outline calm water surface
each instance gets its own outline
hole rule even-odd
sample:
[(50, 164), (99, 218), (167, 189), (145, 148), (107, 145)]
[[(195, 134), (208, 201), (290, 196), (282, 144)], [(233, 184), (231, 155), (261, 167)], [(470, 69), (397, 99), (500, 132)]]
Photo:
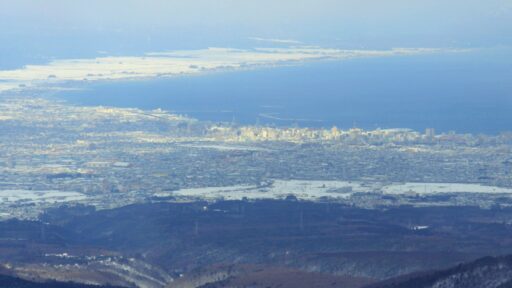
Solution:
[(335, 125), (342, 128), (361, 127), (366, 129), (400, 127), (412, 128), (421, 131), (430, 126), (440, 131), (450, 131), (493, 134), (512, 130), (512, 58), (510, 53), (467, 52), (451, 54), (358, 59), (336, 62), (309, 63), (304, 65), (262, 69), (249, 71), (221, 72), (195, 76), (138, 81), (105, 82), (80, 85), (82, 90), (74, 92), (62, 92), (56, 96), (81, 105), (102, 105), (148, 109), (160, 108), (204, 120), (217, 121), (234, 121), (245, 124), (296, 125), (318, 127), (329, 127)]

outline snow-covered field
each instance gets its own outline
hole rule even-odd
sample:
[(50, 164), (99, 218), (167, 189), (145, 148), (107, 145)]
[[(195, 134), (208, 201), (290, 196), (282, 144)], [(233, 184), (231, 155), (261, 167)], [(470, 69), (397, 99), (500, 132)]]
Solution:
[(474, 184), (448, 183), (398, 183), (384, 184), (376, 182), (372, 183), (366, 182), (332, 181), (290, 180), (275, 180), (268, 185), (256, 186), (247, 185), (220, 187), (210, 187), (186, 189), (175, 191), (162, 192), (155, 195), (161, 197), (172, 196), (185, 199), (194, 199), (215, 200), (219, 199), (232, 200), (239, 200), (244, 198), (251, 199), (282, 199), (289, 195), (293, 195), (300, 199), (313, 201), (323, 197), (334, 199), (342, 199), (350, 197), (354, 193), (366, 193), (375, 192), (394, 195), (405, 194), (422, 194), (463, 193), (493, 193), (497, 194), (504, 193), (512, 193), (512, 189)]
[(163, 192), (156, 195), (162, 197), (167, 196), (171, 196), (187, 198), (199, 198), (209, 200), (221, 199), (234, 200), (245, 198), (250, 199), (280, 199), (292, 194), (301, 199), (314, 200), (321, 197), (342, 198), (347, 198), (354, 192), (367, 192), (371, 191), (371, 187), (365, 187), (360, 183), (344, 181), (321, 181), (299, 180), (275, 180), (271, 185), (255, 186), (244, 186), (212, 187), (186, 189), (182, 189), (178, 191)]
[(298, 47), (294, 48), (258, 48), (245, 50), (226, 48), (211, 48), (198, 50), (178, 51), (173, 51), (158, 53), (148, 53), (139, 57), (131, 56), (122, 57), (118, 56), (83, 59), (64, 59), (56, 60), (44, 65), (27, 65), (23, 68), (12, 70), (0, 70), (0, 91), (5, 91), (19, 87), (28, 87), (70, 81), (122, 80), (139, 79), (164, 76), (194, 75), (217, 70), (255, 68), (263, 66), (271, 66), (290, 63), (296, 63), (329, 59), (334, 60), (340, 60), (364, 57), (384, 57), (404, 55), (413, 55), (429, 53), (456, 52), (455, 50), (420, 48), (399, 48), (388, 50), (346, 50), (312, 47)]
[(383, 193), (388, 194), (403, 194), (407, 193), (426, 194), (453, 193), (512, 193), (512, 189), (508, 188), (504, 188), (493, 186), (486, 186), (478, 184), (445, 183), (403, 183), (401, 184), (392, 184), (387, 186), (383, 186), (382, 189)]
[(0, 190), (0, 203), (11, 202), (41, 203), (43, 202), (50, 203), (70, 202), (77, 201), (81, 201), (86, 199), (85, 195), (77, 192), (59, 191), (50, 190), (48, 191), (21, 190)]

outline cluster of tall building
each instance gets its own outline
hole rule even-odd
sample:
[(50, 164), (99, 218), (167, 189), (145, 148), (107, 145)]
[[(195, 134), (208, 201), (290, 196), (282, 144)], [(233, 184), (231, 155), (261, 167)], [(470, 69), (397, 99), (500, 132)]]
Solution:
[(418, 132), (411, 129), (400, 128), (392, 129), (387, 129), (365, 130), (358, 128), (353, 128), (346, 130), (341, 130), (334, 126), (329, 129), (315, 128), (273, 127), (249, 126), (235, 127), (237, 126), (227, 127), (214, 126), (209, 129), (208, 135), (214, 139), (220, 141), (287, 141), (291, 142), (314, 141), (352, 140), (355, 141), (385, 141), (400, 142), (423, 141), (432, 141), (436, 139), (435, 128), (427, 128), (424, 134)]

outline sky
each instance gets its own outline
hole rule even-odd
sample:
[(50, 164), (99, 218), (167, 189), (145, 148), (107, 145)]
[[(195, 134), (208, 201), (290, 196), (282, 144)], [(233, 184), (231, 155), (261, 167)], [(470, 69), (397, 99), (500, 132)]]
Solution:
[(60, 58), (93, 57), (99, 54), (120, 55), (139, 55), (146, 52), (179, 49), (198, 49), (210, 47), (250, 47), (270, 45), (288, 45), (292, 43), (265, 41), (261, 39), (277, 39), (292, 40), (302, 44), (352, 49), (383, 49), (397, 47), (454, 47), (458, 48), (512, 46), (512, 0), (430, 0), (426, 1), (406, 0), (245, 0), (72, 0), (0, 0), (0, 68), (13, 68), (30, 63), (37, 64)]

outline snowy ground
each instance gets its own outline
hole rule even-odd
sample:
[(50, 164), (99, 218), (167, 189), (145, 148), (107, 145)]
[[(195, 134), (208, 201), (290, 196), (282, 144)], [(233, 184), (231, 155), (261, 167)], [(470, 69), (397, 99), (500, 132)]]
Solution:
[(161, 192), (155, 195), (160, 197), (171, 196), (187, 199), (194, 199), (215, 200), (219, 199), (232, 200), (239, 200), (244, 198), (251, 199), (282, 199), (289, 195), (293, 194), (300, 199), (313, 201), (323, 197), (334, 199), (344, 199), (349, 197), (354, 193), (362, 193), (379, 192), (385, 194), (399, 195), (400, 194), (420, 194), (465, 193), (512, 193), (512, 189), (474, 184), (446, 183), (393, 183), (389, 184), (361, 182), (337, 181), (286, 180), (274, 180), (272, 184), (259, 186), (245, 186), (211, 187), (187, 189), (183, 189), (176, 191)]
[(361, 183), (344, 181), (321, 181), (299, 180), (276, 180), (271, 185), (251, 186), (207, 187), (203, 188), (185, 189), (174, 191), (158, 193), (156, 196), (171, 196), (187, 198), (199, 198), (209, 200), (219, 199), (234, 200), (245, 198), (250, 199), (281, 199), (292, 194), (301, 199), (314, 200), (321, 197), (340, 198), (346, 198), (355, 192), (370, 192), (373, 188), (365, 186)]
[(44, 65), (27, 65), (22, 68), (14, 70), (0, 70), (0, 91), (5, 91), (19, 87), (36, 87), (40, 85), (60, 83), (66, 81), (87, 81), (131, 79), (141, 79), (164, 76), (191, 75), (220, 70), (255, 68), (265, 66), (283, 65), (289, 63), (296, 63), (329, 59), (334, 60), (340, 60), (364, 57), (387, 57), (392, 56), (447, 52), (457, 52), (456, 50), (415, 48), (399, 48), (388, 50), (346, 50), (312, 47), (297, 47), (295, 48), (258, 48), (245, 50), (226, 48), (211, 48), (199, 50), (177, 51), (158, 53), (150, 53), (137, 57), (133, 56), (117, 57), (104, 57), (85, 59), (65, 59), (55, 60)]
[(86, 196), (83, 194), (77, 192), (61, 191), (55, 191), (51, 190), (47, 191), (20, 190), (0, 190), (0, 204), (8, 202), (14, 202), (37, 203), (52, 203), (69, 202), (85, 200)]
[(407, 193), (426, 194), (453, 193), (512, 193), (512, 189), (508, 188), (504, 188), (492, 186), (486, 186), (478, 184), (445, 183), (404, 183), (402, 184), (394, 184), (382, 187), (383, 193), (388, 194), (403, 194)]

